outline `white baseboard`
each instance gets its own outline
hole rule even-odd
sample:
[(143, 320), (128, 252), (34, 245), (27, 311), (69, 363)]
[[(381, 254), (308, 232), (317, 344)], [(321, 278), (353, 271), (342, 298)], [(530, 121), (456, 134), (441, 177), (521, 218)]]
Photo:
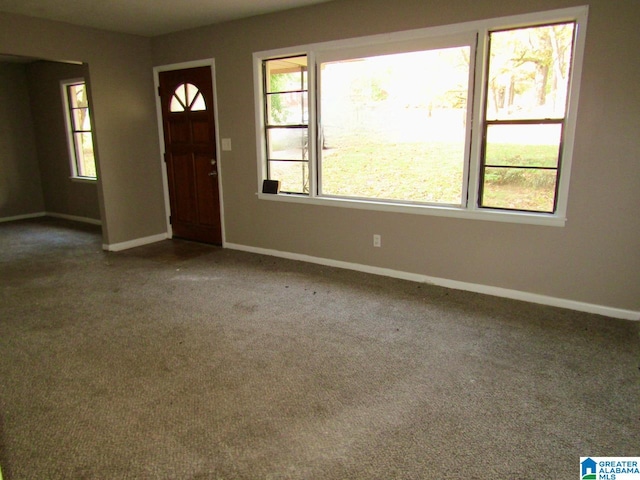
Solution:
[(446, 279), (390, 269), (299, 254), (230, 243), (225, 243), (224, 247), (237, 250), (324, 265), (352, 270), (433, 285), (512, 299), (601, 315), (621, 319), (640, 321), (640, 311), (628, 310), (542, 295), (527, 292)]
[(78, 216), (59, 213), (51, 212), (46, 212), (46, 216), (68, 220), (101, 226), (102, 222), (99, 220), (91, 218)]
[(4, 217), (0, 218), (0, 223), (22, 220), (27, 219), (37, 218), (46, 216), (48, 214), (45, 212), (36, 212), (38, 213), (33, 213), (14, 216), (8, 217)]
[(168, 239), (169, 237), (167, 233), (164, 233), (155, 235), (136, 239), (124, 242), (117, 243), (111, 244), (103, 244), (102, 249), (108, 251), (116, 252), (149, 244), (154, 243)]
[(0, 223), (28, 219), (39, 218), (48, 216), (50, 217), (57, 218), (91, 224), (96, 225), (100, 225), (103, 223), (101, 221), (96, 219), (85, 217), (70, 215), (59, 213), (45, 211), (47, 212), (39, 212), (28, 214), (0, 218)]

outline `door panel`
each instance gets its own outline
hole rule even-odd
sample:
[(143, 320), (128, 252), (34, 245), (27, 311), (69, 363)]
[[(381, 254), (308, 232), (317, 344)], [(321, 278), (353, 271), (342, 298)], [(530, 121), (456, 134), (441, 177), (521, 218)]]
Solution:
[(213, 92), (210, 66), (164, 72), (159, 74), (165, 149), (165, 158), (169, 188), (172, 226), (174, 236), (209, 243), (222, 244), (222, 236), (213, 103)]
[(197, 187), (197, 202), (200, 222), (205, 225), (215, 225), (218, 220), (218, 212), (215, 207), (217, 199), (213, 198), (209, 193), (207, 186), (212, 181), (211, 170), (212, 170), (211, 159), (208, 155), (197, 155), (195, 161), (195, 179)]
[(190, 126), (188, 120), (185, 118), (171, 118), (168, 120), (169, 130), (169, 136), (168, 140), (174, 149), (178, 144), (188, 144), (190, 135), (189, 130)]
[(191, 132), (194, 144), (207, 144), (215, 141), (211, 138), (211, 134), (208, 123), (205, 118), (202, 120), (194, 120), (191, 124), (192, 132)]
[(171, 185), (170, 191), (173, 190), (172, 209), (172, 221), (178, 224), (181, 222), (193, 223), (197, 221), (196, 209), (191, 208), (191, 198), (196, 195), (194, 176), (191, 165), (191, 154), (185, 154), (182, 155), (174, 153), (171, 159), (172, 165), (170, 169), (171, 175), (170, 185)]

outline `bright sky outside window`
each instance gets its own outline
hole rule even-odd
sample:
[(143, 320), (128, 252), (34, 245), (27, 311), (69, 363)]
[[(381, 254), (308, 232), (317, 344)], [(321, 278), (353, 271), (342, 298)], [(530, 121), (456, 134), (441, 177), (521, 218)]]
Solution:
[(83, 81), (76, 81), (63, 84), (68, 116), (67, 121), (72, 169), (72, 174), (73, 178), (93, 179), (97, 178), (93, 144), (89, 106), (86, 85)]
[(426, 203), (461, 205), (463, 193), (470, 46), (465, 46), (321, 63), (320, 84), (321, 98), (320, 109), (324, 148), (321, 153), (321, 194), (326, 195)]
[(206, 104), (203, 95), (195, 85), (188, 83), (185, 84), (182, 84), (177, 87), (173, 95), (170, 106), (170, 112), (175, 112), (173, 113), (188, 111), (206, 111)]

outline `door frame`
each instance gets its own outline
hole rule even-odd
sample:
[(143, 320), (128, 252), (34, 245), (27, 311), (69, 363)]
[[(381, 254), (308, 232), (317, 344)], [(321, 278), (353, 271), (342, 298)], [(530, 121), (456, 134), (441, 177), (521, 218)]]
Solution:
[(215, 58), (200, 60), (157, 66), (153, 68), (154, 76), (154, 92), (156, 103), (156, 112), (158, 125), (160, 152), (160, 160), (163, 188), (165, 209), (167, 238), (173, 238), (173, 232), (170, 220), (171, 210), (168, 180), (166, 165), (164, 158), (165, 153), (164, 132), (161, 101), (159, 94), (159, 72), (178, 70), (207, 66), (211, 68), (213, 95), (213, 111), (215, 126), (215, 144), (218, 173), (217, 179), (219, 190), (220, 216), (222, 240), (223, 249), (226, 245), (225, 222), (222, 179), (223, 175), (223, 163), (220, 153), (221, 152), (217, 102), (217, 96), (215, 68)]

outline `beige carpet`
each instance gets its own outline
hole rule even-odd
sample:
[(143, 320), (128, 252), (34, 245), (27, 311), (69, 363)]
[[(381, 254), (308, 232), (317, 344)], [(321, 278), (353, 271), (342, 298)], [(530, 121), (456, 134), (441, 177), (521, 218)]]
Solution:
[(579, 456), (631, 456), (640, 454), (640, 419), (639, 324), (597, 316), (180, 241), (168, 241), (119, 253), (102, 253), (100, 233), (94, 228), (51, 219), (0, 224), (0, 459), (5, 479), (563, 479), (579, 478)]

